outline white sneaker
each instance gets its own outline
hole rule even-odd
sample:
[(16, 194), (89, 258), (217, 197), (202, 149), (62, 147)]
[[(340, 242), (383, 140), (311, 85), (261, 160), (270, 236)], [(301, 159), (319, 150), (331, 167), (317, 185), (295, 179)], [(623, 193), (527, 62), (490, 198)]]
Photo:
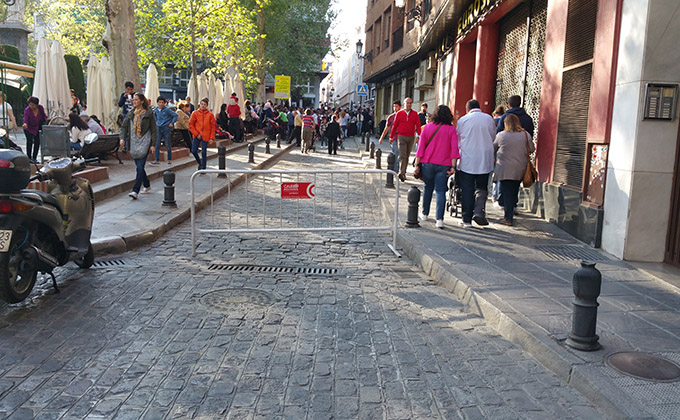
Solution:
[(442, 229), (444, 228), (444, 225), (443, 220), (436, 220), (436, 227)]
[(471, 228), (472, 226), (472, 224), (470, 223), (466, 223), (462, 221), (461, 220), (460, 225), (461, 227), (466, 228)]
[(500, 206), (498, 202), (499, 201), (493, 200), (492, 204), (494, 208), (499, 208)]
[(135, 192), (133, 191), (129, 193), (128, 196), (131, 197), (131, 198), (136, 200), (138, 198), (138, 194)]
[(419, 216), (419, 220), (422, 221), (427, 221), (428, 217), (429, 216), (422, 213), (420, 213)]
[(151, 186), (147, 187), (146, 187), (142, 189), (141, 194), (149, 194), (151, 191)]

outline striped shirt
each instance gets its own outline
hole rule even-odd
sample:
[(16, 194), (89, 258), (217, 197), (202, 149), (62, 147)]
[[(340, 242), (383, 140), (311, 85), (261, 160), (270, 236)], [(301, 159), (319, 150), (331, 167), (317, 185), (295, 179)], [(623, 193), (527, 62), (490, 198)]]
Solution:
[(304, 115), (303, 117), (302, 115), (303, 124), (303, 128), (309, 128), (311, 129), (315, 127), (314, 119), (312, 115)]

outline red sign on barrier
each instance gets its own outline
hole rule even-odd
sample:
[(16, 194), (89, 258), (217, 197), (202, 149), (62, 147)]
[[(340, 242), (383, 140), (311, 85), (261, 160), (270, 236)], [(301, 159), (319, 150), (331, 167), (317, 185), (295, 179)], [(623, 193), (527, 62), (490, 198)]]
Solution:
[(309, 199), (314, 198), (315, 195), (313, 191), (315, 184), (311, 183), (286, 182), (281, 184), (281, 199)]

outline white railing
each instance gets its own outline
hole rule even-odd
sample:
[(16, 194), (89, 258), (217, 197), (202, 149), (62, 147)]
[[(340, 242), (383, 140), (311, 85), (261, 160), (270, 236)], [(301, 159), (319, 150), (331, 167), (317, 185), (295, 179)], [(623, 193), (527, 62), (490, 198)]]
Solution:
[[(198, 233), (214, 234), (272, 232), (390, 231), (392, 235), (392, 243), (387, 246), (399, 257), (401, 256), (396, 249), (398, 221), (399, 189), (400, 185), (395, 171), (378, 169), (356, 170), (312, 170), (306, 171), (284, 170), (229, 170), (207, 169), (194, 172), (191, 177), (190, 187), (191, 201), (191, 231), (192, 255), (196, 256)], [(198, 228), (196, 217), (196, 199), (195, 182), (198, 176), (203, 174), (210, 175), (210, 214), (211, 228)], [(383, 175), (392, 175), (394, 182), (394, 211), (391, 224), (367, 224), (367, 206), (374, 205), (375, 211), (375, 219), (380, 220), (383, 190), (387, 188), (383, 184)], [(228, 227), (215, 227), (214, 184), (215, 177), (211, 175), (222, 175), (227, 177), (226, 183), (228, 190), (225, 205), (220, 205), (220, 210), (226, 211), (226, 220)], [(245, 182), (244, 198), (235, 204), (245, 204), (245, 211), (238, 213), (239, 219), (235, 222), (232, 217), (234, 212), (231, 185), (236, 182)], [(370, 174), (380, 174), (377, 202), (372, 188), (368, 188), (370, 182), (374, 182)], [(278, 221), (267, 223), (267, 218), (274, 218), (276, 211), (267, 213), (267, 206), (278, 200)], [(361, 192), (361, 208), (360, 215), (356, 216), (356, 206), (350, 206), (350, 196), (355, 197)], [(252, 214), (253, 193), (255, 201), (262, 201), (262, 207), (258, 214)], [(315, 190), (320, 177), (325, 185), (321, 194), (317, 195)], [(258, 179), (263, 185), (255, 192), (251, 191), (251, 186)], [(337, 192), (345, 193), (345, 202), (334, 199)], [(290, 216), (290, 208), (294, 201), (294, 221), (283, 216)], [(311, 209), (311, 215), (304, 215), (301, 221), (301, 206), (308, 214)], [(280, 195), (268, 194), (268, 186), (270, 194), (275, 186)], [(373, 201), (366, 197), (373, 191)], [(284, 201), (288, 202), (286, 209), (284, 214)], [(306, 191), (300, 191), (299, 187), (304, 187)], [(358, 183), (362, 192), (357, 191)]]

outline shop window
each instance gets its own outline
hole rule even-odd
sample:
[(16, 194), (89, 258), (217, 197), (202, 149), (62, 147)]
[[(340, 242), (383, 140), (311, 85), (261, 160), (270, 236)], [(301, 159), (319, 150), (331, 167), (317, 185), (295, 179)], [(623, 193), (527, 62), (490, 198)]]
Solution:
[(402, 84), (401, 82), (398, 82), (393, 85), (393, 101), (398, 100), (402, 100), (401, 96)]
[(415, 77), (411, 77), (406, 80), (406, 88), (405, 97), (408, 97), (414, 99), (414, 93)]
[(383, 88), (383, 112), (386, 114), (390, 114), (392, 109), (391, 102), (392, 104), (391, 93), (391, 86), (387, 86)]

